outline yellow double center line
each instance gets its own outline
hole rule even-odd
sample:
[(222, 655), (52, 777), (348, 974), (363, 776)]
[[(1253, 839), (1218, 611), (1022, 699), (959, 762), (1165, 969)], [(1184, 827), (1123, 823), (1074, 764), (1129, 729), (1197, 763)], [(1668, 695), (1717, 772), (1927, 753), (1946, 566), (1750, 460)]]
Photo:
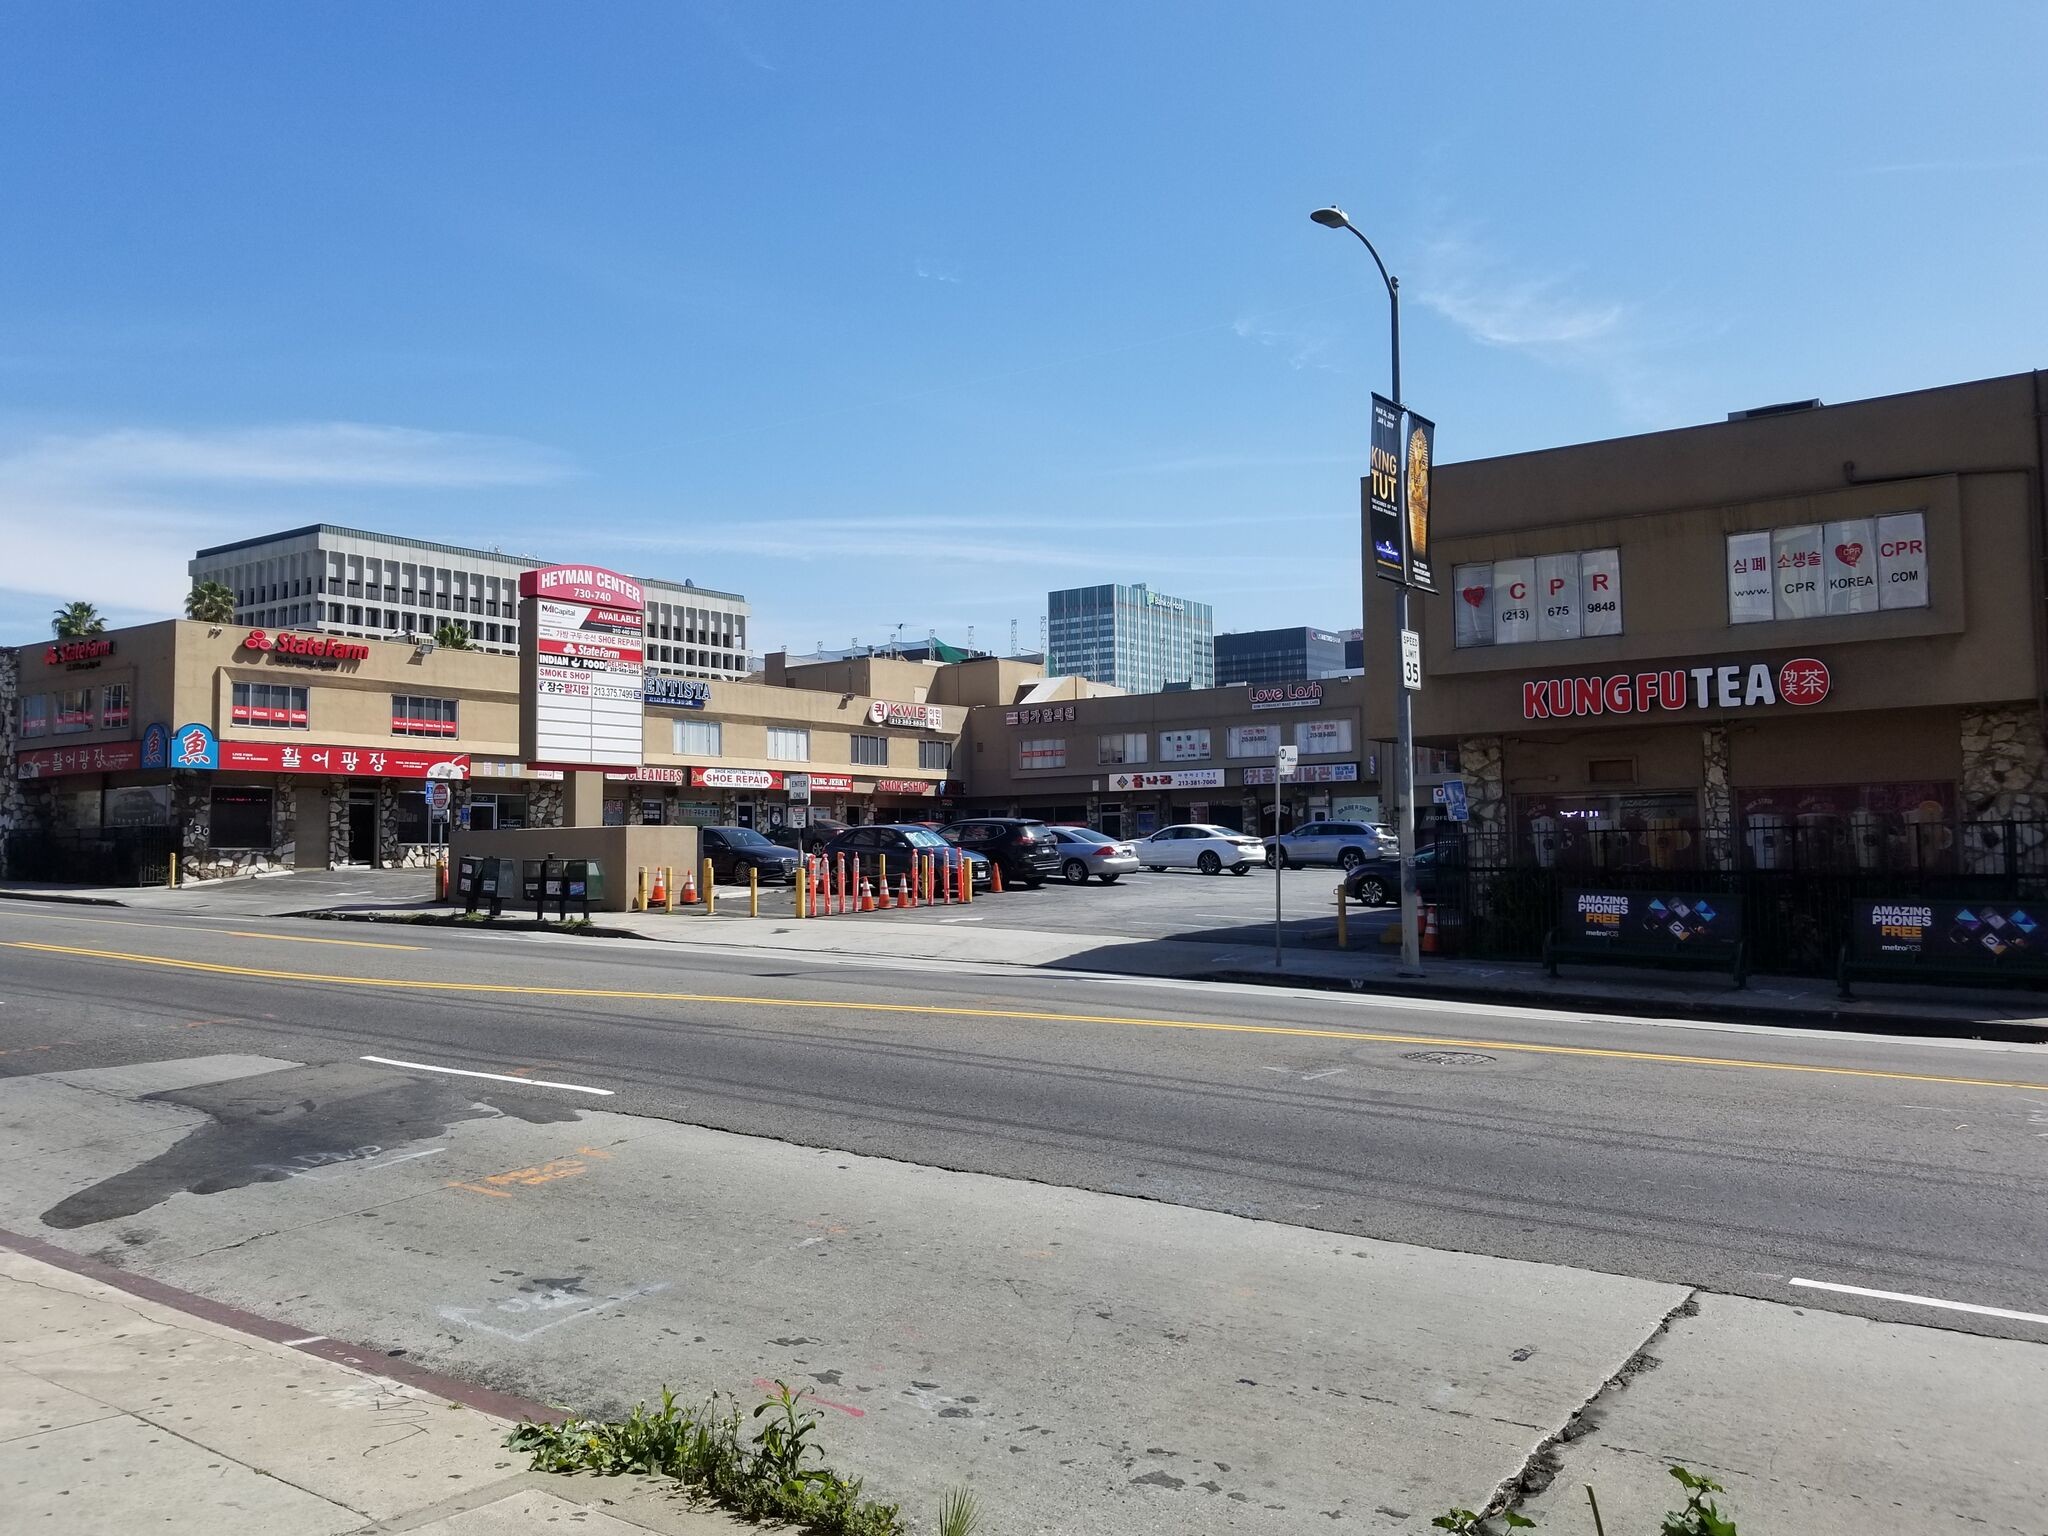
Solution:
[(839, 1011), (895, 1015), (978, 1018), (1051, 1023), (1085, 1024), (1470, 1049), (1674, 1065), (1739, 1069), (2048, 1093), (2048, 1083), (1897, 1072), (1860, 1068), (1689, 1054), (1273, 1024), (1252, 1024), (1031, 1010), (840, 1000), (795, 999), (680, 992), (353, 976), (254, 967), (17, 940), (1, 947), (249, 979), (413, 992), (701, 1004), (786, 1010)]

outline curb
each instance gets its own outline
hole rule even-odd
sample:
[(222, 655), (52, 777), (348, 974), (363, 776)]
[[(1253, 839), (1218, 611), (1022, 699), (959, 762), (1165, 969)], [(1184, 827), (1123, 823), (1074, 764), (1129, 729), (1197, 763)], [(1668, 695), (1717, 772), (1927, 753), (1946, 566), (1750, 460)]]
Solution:
[(528, 1419), (557, 1422), (569, 1416), (560, 1409), (424, 1369), (408, 1360), (325, 1337), (308, 1338), (306, 1330), (72, 1252), (39, 1239), (0, 1229), (0, 1247), (184, 1313), (369, 1375), (386, 1378), (510, 1422)]
[(10, 890), (0, 890), (0, 899), (34, 902), (112, 907), (126, 907), (128, 903), (116, 898), (53, 892), (34, 892)]
[(404, 914), (370, 911), (321, 910), (316, 909), (285, 915), (295, 918), (451, 928), (480, 933), (501, 932), (534, 932), (569, 933), (576, 936), (641, 939), (648, 937), (632, 930), (601, 926), (593, 922), (589, 927), (569, 928), (558, 922), (516, 918), (501, 918), (479, 923), (466, 922), (461, 915), (427, 912)]

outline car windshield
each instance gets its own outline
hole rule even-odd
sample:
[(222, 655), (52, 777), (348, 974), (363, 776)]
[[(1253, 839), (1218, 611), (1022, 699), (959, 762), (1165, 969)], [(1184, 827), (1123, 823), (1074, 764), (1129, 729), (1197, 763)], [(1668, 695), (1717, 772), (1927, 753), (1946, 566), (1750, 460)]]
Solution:
[(767, 837), (755, 830), (742, 828), (721, 829), (721, 836), (727, 845), (735, 848), (766, 847), (774, 846)]
[(1096, 830), (1081, 828), (1057, 828), (1057, 835), (1063, 840), (1094, 844), (1105, 844), (1115, 841)]

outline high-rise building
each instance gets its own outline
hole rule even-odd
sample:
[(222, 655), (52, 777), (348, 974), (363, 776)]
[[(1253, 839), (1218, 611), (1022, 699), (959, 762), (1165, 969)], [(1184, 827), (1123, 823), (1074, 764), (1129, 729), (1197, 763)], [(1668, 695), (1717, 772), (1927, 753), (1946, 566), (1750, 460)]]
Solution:
[(1215, 637), (1215, 681), (1220, 685), (1239, 683), (1262, 685), (1340, 676), (1346, 672), (1345, 643), (1337, 632), (1301, 626), (1221, 634)]
[[(497, 653), (517, 653), (518, 576), (550, 561), (319, 524), (199, 550), (188, 565), (192, 582), (217, 581), (234, 592), (237, 623), (379, 638), (430, 637), (446, 622), (463, 627), (475, 649)], [(650, 672), (711, 679), (738, 679), (747, 675), (750, 609), (744, 597), (684, 583), (641, 578), (646, 590), (646, 666)]]
[(1129, 586), (1112, 584), (1049, 592), (1047, 670), (1050, 675), (1078, 675), (1135, 693), (1159, 692), (1171, 685), (1205, 689), (1215, 683), (1213, 609), (1209, 604), (1159, 593), (1141, 583)]

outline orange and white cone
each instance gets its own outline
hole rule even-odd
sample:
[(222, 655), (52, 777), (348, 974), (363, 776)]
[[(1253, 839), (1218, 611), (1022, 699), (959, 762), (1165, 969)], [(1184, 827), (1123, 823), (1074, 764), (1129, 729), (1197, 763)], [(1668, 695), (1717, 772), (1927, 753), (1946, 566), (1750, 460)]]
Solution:
[(861, 879), (860, 890), (860, 910), (864, 913), (877, 911), (877, 904), (871, 880), (864, 874)]
[(680, 900), (683, 905), (696, 905), (699, 900), (694, 871), (686, 869)]

